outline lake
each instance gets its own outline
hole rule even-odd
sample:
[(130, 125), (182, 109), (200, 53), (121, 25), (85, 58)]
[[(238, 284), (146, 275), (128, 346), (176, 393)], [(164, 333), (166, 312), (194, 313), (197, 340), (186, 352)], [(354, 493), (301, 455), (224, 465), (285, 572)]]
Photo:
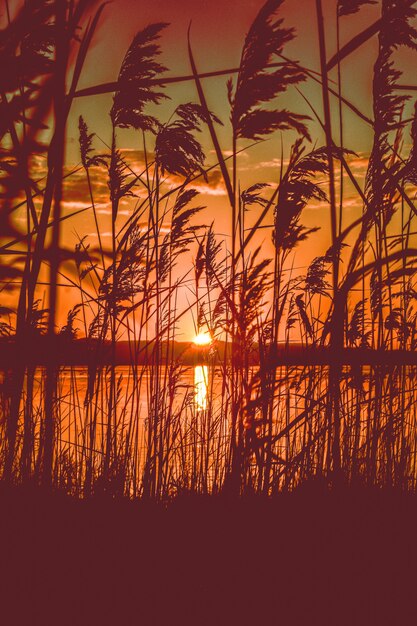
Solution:
[[(266, 490), (291, 488), (307, 477), (325, 475), (332, 471), (336, 454), (347, 478), (378, 484), (394, 484), (414, 488), (417, 472), (417, 369), (412, 366), (343, 367), (339, 374), (339, 385), (331, 391), (329, 384), (329, 368), (324, 366), (277, 367), (275, 382), (258, 376), (258, 367), (248, 368), (246, 378), (234, 379), (229, 365), (215, 367), (207, 363), (189, 366), (173, 361), (168, 367), (136, 366), (117, 366), (113, 376), (111, 368), (63, 367), (59, 371), (54, 417), (55, 441), (54, 458), (57, 483), (70, 492), (80, 490), (86, 481), (96, 482), (104, 472), (123, 482), (123, 490), (136, 495), (146, 481), (159, 493), (192, 489), (202, 493), (220, 488), (231, 465), (233, 446), (238, 445), (242, 452), (241, 467), (245, 480), (259, 488), (264, 484)], [(33, 471), (40, 467), (42, 455), (42, 436), (45, 431), (44, 408), (45, 370), (37, 368), (32, 389), (28, 379), (21, 403), (21, 420), (18, 430), (18, 444), (23, 446), (28, 434), (32, 443), (30, 465)], [(241, 403), (233, 405), (232, 386), (240, 384)], [(239, 427), (232, 430), (233, 414)]]

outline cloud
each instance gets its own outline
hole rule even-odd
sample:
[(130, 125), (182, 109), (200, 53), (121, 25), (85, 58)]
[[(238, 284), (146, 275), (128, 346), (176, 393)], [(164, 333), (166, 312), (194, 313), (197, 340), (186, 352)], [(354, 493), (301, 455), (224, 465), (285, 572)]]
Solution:
[(88, 209), (92, 207), (91, 202), (89, 205), (88, 201), (82, 202), (84, 201), (72, 200), (63, 200), (61, 204), (65, 208), (71, 209), (72, 211), (76, 211), (82, 209)]
[[(112, 232), (108, 231), (100, 231), (100, 237), (103, 238), (107, 238), (112, 237)], [(96, 238), (97, 240), (97, 232), (91, 232), (86, 234), (86, 236), (90, 238)]]
[[(168, 223), (164, 223), (159, 229), (159, 233), (162, 234), (166, 234), (170, 232), (171, 230), (171, 225)], [(141, 222), (137, 224), (137, 226), (140, 232), (148, 232), (149, 229), (148, 222)]]
[(347, 162), (353, 173), (366, 170), (368, 166), (369, 162), (369, 155), (359, 155), (353, 156), (347, 158)]
[[(226, 196), (226, 190), (220, 169), (215, 169), (207, 172), (207, 179), (206, 181), (202, 175), (189, 183), (188, 188), (193, 188), (203, 195), (216, 196)], [(164, 184), (168, 186), (168, 188), (173, 189), (180, 186), (183, 182), (183, 178), (170, 175), (164, 180)]]
[[(238, 160), (239, 159), (243, 158), (246, 159), (250, 158), (250, 154), (248, 152), (244, 151), (239, 151), (237, 155)], [(225, 157), (232, 157), (233, 155), (233, 151), (231, 150), (225, 150), (224, 149), (223, 154)], [(211, 151), (214, 153), (215, 153), (215, 151)]]
[(209, 186), (209, 185), (202, 184), (197, 187), (198, 191), (202, 194), (204, 195), (215, 196), (224, 196), (226, 195), (226, 191), (224, 187), (218, 187), (214, 188)]

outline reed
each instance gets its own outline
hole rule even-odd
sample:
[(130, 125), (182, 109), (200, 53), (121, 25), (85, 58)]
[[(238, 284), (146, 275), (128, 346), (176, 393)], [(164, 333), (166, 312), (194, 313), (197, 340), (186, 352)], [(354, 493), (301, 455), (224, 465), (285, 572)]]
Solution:
[[(404, 117), (409, 96), (396, 90), (402, 72), (394, 66), (393, 52), (400, 46), (415, 49), (417, 33), (411, 23), (416, 14), (412, 2), (382, 0), (380, 20), (342, 46), (343, 22), (369, 2), (339, 0), (333, 9), (338, 35), (337, 54), (328, 60), (322, 3), (317, 0), (317, 41), (321, 70), (313, 71), (286, 57), (285, 47), (296, 35), (280, 18), (281, 0), (268, 0), (259, 11), (243, 43), (240, 62), (227, 83), (228, 121), (208, 108), (210, 82), (225, 72), (199, 74), (189, 31), (188, 53), (197, 101), (173, 106), (165, 120), (158, 105), (169, 100), (169, 86), (185, 77), (164, 76), (167, 70), (159, 61), (166, 23), (153, 24), (138, 32), (127, 51), (117, 80), (106, 87), (114, 95), (109, 117), (110, 145), (98, 150), (98, 137), (79, 116), (80, 166), (66, 172), (65, 153), (68, 120), (88, 52), (105, 7), (91, 2), (28, 0), (4, 27), (0, 44), (0, 59), (5, 71), (0, 82), (0, 98), (5, 121), (1, 129), (1, 209), (0, 276), (6, 300), (0, 308), (0, 337), (9, 362), (3, 362), (0, 396), (1, 426), (0, 467), (3, 481), (13, 484), (37, 483), (85, 498), (98, 493), (164, 501), (180, 494), (268, 494), (289, 490), (318, 477), (331, 487), (357, 483), (413, 491), (416, 487), (416, 366), (407, 364), (416, 347), (414, 205), (413, 188), (416, 183), (416, 118)], [(379, 36), (372, 85), (373, 119), (368, 119), (343, 94), (343, 60), (373, 35)], [(273, 187), (262, 180), (246, 188), (240, 154), (278, 131), (281, 135), (280, 169)], [(63, 214), (67, 180), (83, 174), (89, 196), (80, 198), (94, 221), (95, 245), (81, 232), (74, 250), (65, 249), (63, 233), (77, 213)], [(312, 201), (329, 208), (330, 245), (299, 273), (295, 256), (319, 228), (303, 225), (304, 211)], [(350, 164), (354, 147), (348, 144), (343, 118), (346, 107), (374, 129), (364, 189)], [(210, 180), (213, 170), (220, 171), (230, 218), (228, 237), (218, 234), (208, 207), (200, 203), (197, 182)], [(210, 346), (179, 354), (178, 324), (186, 315), (194, 320), (195, 332), (210, 335)], [(312, 121), (304, 112), (307, 81), (321, 84), (323, 110), (309, 109), (317, 121), (323, 143), (311, 142)], [(61, 330), (57, 326), (62, 281), (80, 295)], [(107, 184), (111, 231), (108, 239), (97, 199), (97, 182)], [(362, 211), (360, 217), (348, 223), (344, 177), (348, 177)], [(139, 166), (122, 147), (123, 133), (129, 131), (142, 155)], [(279, 100), (288, 89), (301, 95), (297, 111), (288, 111)], [(256, 242), (261, 228), (272, 237), (273, 253), (268, 259)], [(17, 229), (16, 213), (25, 210), (25, 232)], [(85, 367), (76, 366), (77, 355), (83, 346)], [(338, 85), (334, 90), (330, 72), (336, 66)], [(212, 142), (214, 163), (207, 158), (207, 143)], [(126, 349), (123, 367), (119, 365), (122, 342)], [(405, 354), (404, 363), (388, 359)]]

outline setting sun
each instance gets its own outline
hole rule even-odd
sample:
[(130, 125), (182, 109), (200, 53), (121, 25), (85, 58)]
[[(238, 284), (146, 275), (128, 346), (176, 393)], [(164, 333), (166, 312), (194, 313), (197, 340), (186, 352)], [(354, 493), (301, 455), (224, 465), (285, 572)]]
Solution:
[(193, 343), (198, 346), (206, 346), (210, 344), (211, 344), (212, 340), (211, 335), (207, 332), (202, 332), (198, 334), (193, 338)]

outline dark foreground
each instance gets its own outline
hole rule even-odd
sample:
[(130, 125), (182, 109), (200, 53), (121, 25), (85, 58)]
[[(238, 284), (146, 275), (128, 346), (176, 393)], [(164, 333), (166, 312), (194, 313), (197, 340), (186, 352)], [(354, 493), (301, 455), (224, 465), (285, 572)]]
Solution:
[(314, 487), (270, 500), (180, 499), (166, 509), (149, 504), (99, 500), (81, 502), (58, 496), (47, 496), (37, 491), (0, 491), (0, 547), (0, 625), (5, 626), (145, 626), (266, 625), (397, 626), (417, 624), (417, 498), (386, 492), (351, 491), (340, 493), (326, 493)]

